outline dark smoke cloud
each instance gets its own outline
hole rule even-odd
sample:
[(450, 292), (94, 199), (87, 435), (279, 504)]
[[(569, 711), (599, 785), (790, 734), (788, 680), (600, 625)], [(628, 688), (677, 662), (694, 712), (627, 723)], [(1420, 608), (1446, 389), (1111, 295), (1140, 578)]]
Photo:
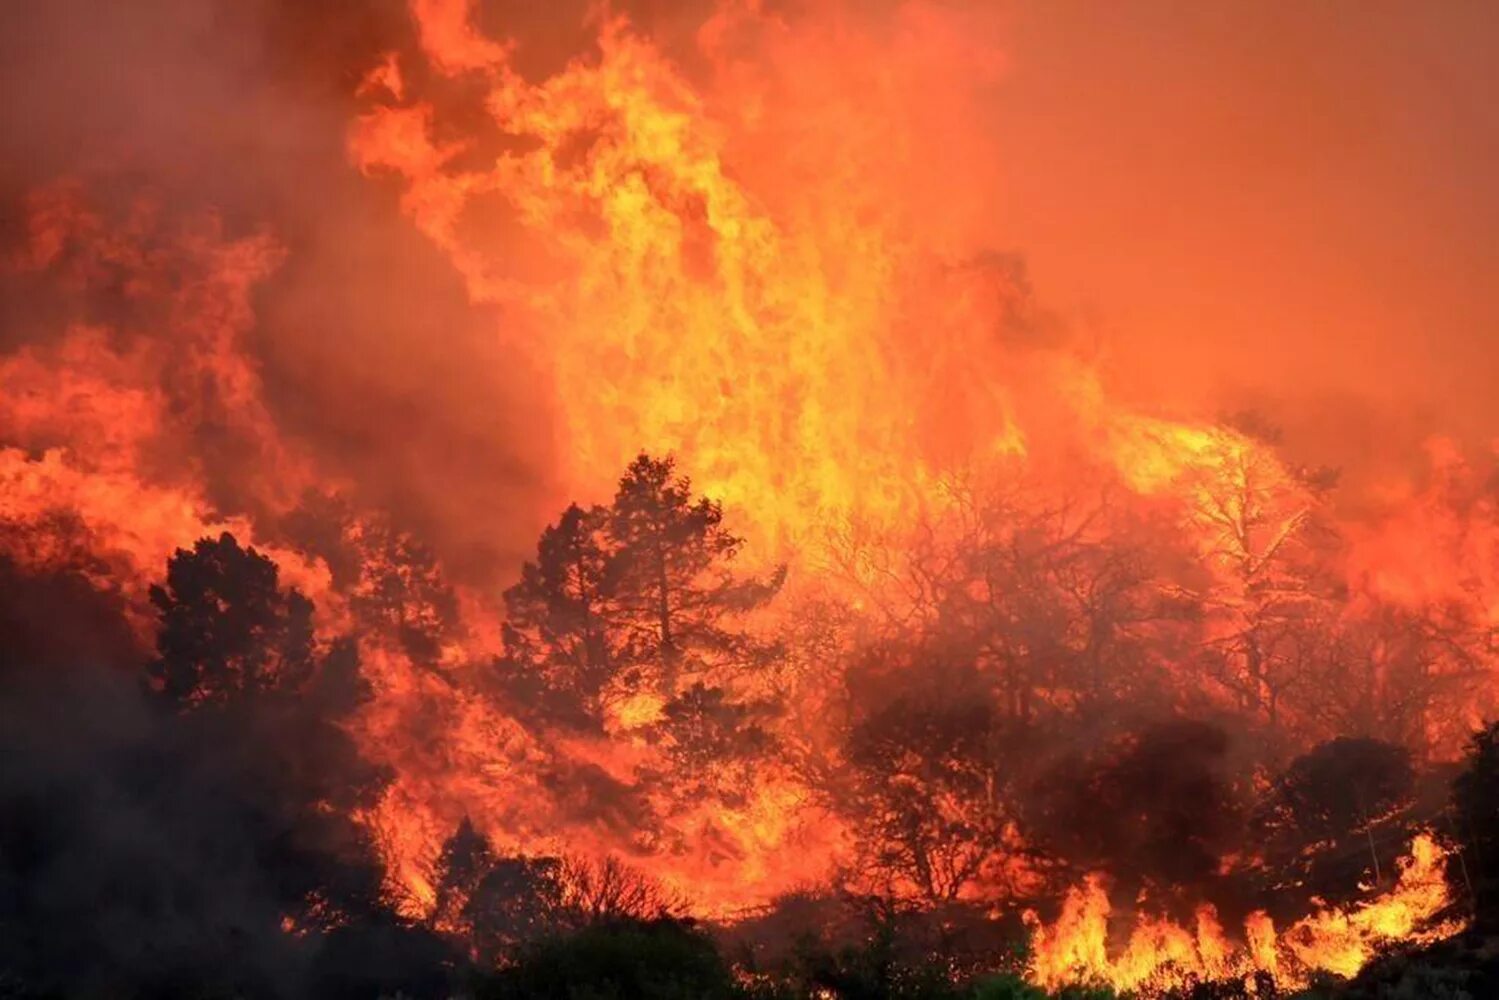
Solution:
[(327, 845), (300, 842), (310, 828), (283, 827), (276, 751), (251, 730), (163, 712), (129, 673), (88, 669), (44, 670), (0, 652), (0, 869), (0, 991), (15, 989), (21, 997), (370, 997), (394, 990), (413, 996), (447, 995), (453, 957), (433, 936), (377, 911), (325, 932), (285, 933), (282, 918), (300, 910), (301, 863), (328, 866)]
[(0, 838), (0, 971), (35, 986), (71, 996), (125, 995), (132, 987), (161, 995), (206, 976), (225, 991), (249, 988), (274, 995), (287, 993), (305, 962), (294, 939), (276, 929), (281, 915), (240, 821), (233, 790), (224, 786), (211, 765), (186, 759), (127, 675), (75, 670), (46, 673), (8, 659), (0, 679), (0, 811), (6, 818)]

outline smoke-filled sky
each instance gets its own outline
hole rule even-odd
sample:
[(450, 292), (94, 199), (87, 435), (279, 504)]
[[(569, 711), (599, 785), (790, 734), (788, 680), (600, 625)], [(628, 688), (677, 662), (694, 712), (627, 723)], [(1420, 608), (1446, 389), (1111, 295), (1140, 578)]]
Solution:
[[(1041, 304), (1098, 344), (1110, 379), (1145, 410), (1216, 412), (1256, 406), (1285, 427), (1292, 450), (1350, 468), (1355, 482), (1404, 467), (1425, 435), (1442, 431), (1479, 443), (1492, 439), (1499, 410), (1499, 305), (1496, 301), (1499, 129), (1491, 55), (1499, 34), (1499, 7), (1486, 3), (1063, 3), (969, 4), (971, 43), (1003, 54), (1002, 72), (975, 84), (985, 115), (960, 124), (989, 130), (1002, 156), (990, 166), (992, 244), (1025, 257)], [(344, 146), (359, 78), (387, 51), (414, 45), (403, 3), (88, 3), (9, 4), (0, 27), (0, 192), (12, 208), (19, 192), (64, 173), (133, 171), (174, 203), (214, 206), (241, 230), (265, 226), (288, 251), (287, 261), (260, 293), (257, 332), (269, 401), (282, 423), (312, 440), (380, 503), (398, 509), (432, 535), (472, 521), (474, 512), (552, 502), (556, 433), (529, 369), (491, 336), (497, 316), (470, 303), (454, 270), (398, 213), (395, 187), (359, 177)], [(479, 26), (492, 35), (520, 38), (516, 67), (530, 75), (553, 72), (588, 39), (579, 2), (558, 7), (494, 1), (480, 6)], [(647, 2), (624, 6), (670, 50), (681, 47), (712, 4)], [(25, 338), (26, 311), (14, 302), (4, 310), (7, 344)], [(899, 4), (849, 5), (847, 20), (885, 19)], [(491, 543), (512, 556), (533, 535), (532, 526)], [(804, 4), (775, 4), (794, 20)]]
[[(1280, 655), (1295, 683), (1340, 688), (1364, 650), (1394, 648), (1357, 697), (1372, 706), (1417, 664), (1423, 700), (1397, 701), (1386, 717), (1335, 698), (1304, 713), (1297, 740), (1398, 719), (1411, 741), (1452, 748), (1490, 705), (1428, 668), (1425, 646), (1391, 645), (1386, 630), (1429, 607), (1448, 609), (1453, 635), (1486, 643), (1498, 614), (1492, 494), (1477, 484), (1493, 463), (1456, 458), (1499, 444), (1499, 115), (1489, 63), (1499, 41), (1499, 6), (1447, 3), (858, 0), (54, 0), (0, 5), (0, 572), (23, 580), (34, 566), (59, 576), (0, 610), (20, 652), (135, 661), (156, 621), (146, 588), (178, 545), (231, 529), (308, 592), (322, 639), (352, 630), (373, 698), (359, 713), (360, 750), (395, 776), (374, 818), (397, 882), (432, 902), (427, 875), (444, 836), (465, 816), (528, 853), (548, 837), (660, 862), (658, 872), (720, 906), (750, 905), (842, 864), (844, 832), (783, 765), (757, 771), (731, 815), (718, 802), (673, 800), (641, 746), (665, 754), (664, 720), (685, 695), (663, 609), (653, 678), (596, 684), (586, 738), (505, 686), (561, 654), (525, 650), (525, 606), (555, 597), (506, 590), (567, 501), (603, 502), (643, 448), (692, 478), (690, 494), (723, 500), (726, 535), (713, 552), (753, 575), (785, 563), (787, 616), (769, 624), (820, 631), (824, 581), (842, 613), (829, 651), (812, 643), (779, 729), (832, 761), (844, 752), (841, 729), (908, 689), (949, 687), (924, 674), (928, 657), (982, 664), (994, 624), (1018, 615), (1010, 719), (1030, 723), (1034, 660), (1088, 660), (1091, 680), (1053, 699), (1083, 705), (1118, 661), (1121, 721), (1222, 698), (1279, 726), (1279, 687), (1261, 676), (1258, 594), (1285, 589), (1313, 609), (1286, 617), (1308, 632)], [(1015, 593), (969, 615), (967, 597), (900, 594), (933, 543), (952, 544), (952, 595), (992, 550), (1081, 546), (1045, 571), (1014, 564)], [(898, 634), (865, 681), (862, 630)], [(1122, 580), (1096, 607), (1070, 568)], [(1437, 434), (1458, 439), (1439, 475), (1422, 445)], [(623, 529), (631, 494), (586, 516)], [(1453, 648), (1450, 677), (1473, 676), (1466, 646)], [(635, 550), (599, 550), (606, 577)], [(1345, 491), (1304, 462), (1343, 469)], [(1284, 453), (1255, 439), (1284, 428)]]
[(1410, 437), (1440, 429), (1485, 441), (1499, 425), (1499, 301), (1493, 292), (1499, 272), (1499, 185), (1499, 111), (1493, 53), (1499, 38), (1499, 7), (1485, 2), (1098, 3), (1011, 4), (1005, 42), (1010, 71), (996, 95), (996, 128), (1006, 141), (1001, 195), (1007, 231), (1028, 256), (1042, 295), (1115, 337), (1112, 361), (1145, 399), (1213, 404), (1222, 391), (1272, 408), (1296, 437), (1351, 436), (1356, 448), (1409, 447)]

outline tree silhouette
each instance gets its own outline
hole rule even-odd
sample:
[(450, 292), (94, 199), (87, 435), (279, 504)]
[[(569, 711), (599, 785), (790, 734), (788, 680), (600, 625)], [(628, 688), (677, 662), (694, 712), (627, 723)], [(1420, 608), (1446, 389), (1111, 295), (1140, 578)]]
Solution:
[(953, 900), (1006, 845), (1005, 834), (1012, 820), (1002, 794), (1006, 776), (1000, 762), (1005, 727), (988, 703), (959, 697), (935, 699), (898, 698), (855, 726), (849, 737), (848, 754), (854, 773), (851, 813), (859, 835), (861, 864), (880, 884), (877, 890), (898, 895), (912, 891), (932, 903)]
[(381, 875), (370, 835), (356, 817), (376, 804), (390, 776), (364, 759), (344, 724), (370, 696), (353, 640), (338, 640), (318, 650), (312, 628), (313, 603), (294, 589), (279, 588), (276, 563), (226, 533), (171, 556), (165, 585), (153, 586), (150, 593), (159, 613), (158, 656), (147, 668), (148, 686), (177, 711), (179, 738), (231, 787), (243, 790), (243, 827), (258, 845), (277, 893), (310, 924), (327, 926), (379, 912)]
[(443, 844), (436, 866), (435, 875), (436, 903), (434, 918), (437, 923), (452, 925), (461, 921), (463, 908), (479, 883), (494, 865), (495, 855), (487, 838), (474, 827), (466, 815), (457, 828)]
[(732, 700), (723, 689), (696, 682), (664, 706), (659, 728), (668, 739), (668, 753), (685, 769), (702, 769), (717, 761), (749, 757), (770, 747), (771, 735), (755, 720), (764, 707)]
[(149, 596), (162, 621), (157, 641), (159, 656), (147, 669), (152, 687), (170, 702), (181, 705), (229, 701), (282, 687), (293, 688), (306, 681), (313, 668), (312, 603), (295, 589), (281, 590), (275, 563), (252, 549), (241, 548), (234, 536), (226, 532), (215, 539), (201, 538), (191, 551), (180, 549), (169, 559), (166, 586), (152, 585)]
[(459, 620), (456, 595), (447, 583), (432, 552), (410, 534), (398, 531), (381, 519), (370, 518), (347, 527), (344, 535), (359, 550), (359, 578), (350, 595), (350, 608), (367, 627), (385, 629), (416, 663), (432, 663), (440, 657), (444, 638), (457, 631)]
[[(675, 474), (672, 459), (657, 460), (643, 454), (630, 465), (610, 506), (570, 507), (542, 534), (535, 559), (524, 565), (520, 581), (506, 592), (505, 654), (499, 664), (501, 680), (517, 705), (555, 720), (596, 728), (606, 724), (609, 700), (639, 692), (653, 693), (668, 710), (659, 731), (674, 735), (673, 749), (685, 749), (694, 735), (720, 737), (714, 726), (734, 714), (729, 693), (734, 681), (772, 661), (780, 649), (745, 626), (745, 617), (771, 600), (782, 585), (779, 572), (766, 579), (736, 575), (730, 567), (743, 542), (723, 527), (720, 505), (706, 498), (693, 499), (690, 481)], [(709, 700), (715, 704), (709, 720), (698, 709)]]
[(614, 547), (608, 563), (609, 589), (614, 598), (617, 626), (623, 629), (622, 654), (628, 664), (657, 673), (662, 688), (673, 692), (682, 674), (699, 675), (717, 665), (750, 666), (766, 662), (773, 650), (741, 629), (730, 627), (735, 619), (766, 604), (780, 588), (781, 573), (768, 580), (738, 578), (727, 569), (743, 543), (723, 527), (721, 505), (705, 497), (693, 500), (689, 479), (675, 475), (673, 459), (655, 460), (642, 453), (629, 467), (620, 484), (609, 513), (608, 528)]
[(685, 901), (670, 892), (651, 877), (612, 856), (599, 859), (570, 857), (565, 860), (562, 875), (566, 888), (568, 909), (582, 925), (625, 920), (653, 920), (680, 916), (686, 908)]
[(471, 932), (475, 955), (492, 964), (521, 946), (555, 934), (567, 928), (569, 922), (562, 877), (562, 861), (556, 858), (507, 857), (496, 860), (478, 882), (463, 908), (462, 915)]
[(579, 724), (600, 718), (603, 692), (616, 673), (618, 636), (614, 633), (611, 594), (607, 580), (608, 542), (603, 536), (607, 512), (602, 508), (584, 509), (573, 503), (540, 537), (536, 560), (523, 565), (521, 580), (504, 594), (507, 616), (504, 635), (511, 684), (520, 701)]
[(348, 597), (348, 606), (362, 636), (377, 636), (384, 642), (400, 648), (415, 663), (431, 667), (441, 658), (444, 642), (461, 634), (462, 625), (456, 593), (448, 582), (434, 552), (416, 536), (398, 527), (389, 515), (357, 507), (348, 495), (310, 489), (284, 520), (283, 527), (301, 547), (325, 561), (334, 588)]
[[(1256, 816), (1254, 826), (1272, 862), (1293, 869), (1297, 880), (1309, 880), (1319, 852), (1342, 852), (1369, 862), (1377, 880), (1382, 872), (1375, 828), (1391, 819), (1412, 802), (1415, 777), (1408, 749), (1374, 739), (1342, 737), (1323, 743), (1294, 761), (1275, 782), (1267, 801)], [(1346, 881), (1349, 888), (1356, 887), (1363, 865), (1359, 863)], [(1326, 893), (1325, 874), (1318, 873), (1318, 890)], [(1396, 824), (1395, 837), (1404, 844), (1403, 828)]]

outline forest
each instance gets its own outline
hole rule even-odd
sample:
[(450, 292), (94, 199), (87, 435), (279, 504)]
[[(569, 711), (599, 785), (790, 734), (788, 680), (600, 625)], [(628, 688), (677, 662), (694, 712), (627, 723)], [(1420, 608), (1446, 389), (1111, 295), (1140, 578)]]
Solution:
[(1487, 5), (1329, 7), (870, 0), (132, 0), (0, 4), (0, 1000), (673, 1000), (1356, 1000), (1479, 1000), (1499, 994), (1499, 451), (1495, 437), (1492, 45), (1499, 18)]
[[(1166, 557), (1110, 529), (1108, 509), (962, 508), (962, 532), (921, 552), (906, 578), (918, 599), (897, 619), (861, 612), (822, 591), (779, 618), (765, 612), (790, 596), (785, 572), (742, 573), (726, 513), (663, 459), (640, 455), (608, 504), (568, 507), (545, 532), (504, 599), (503, 652), (459, 681), (558, 745), (584, 739), (634, 753), (630, 775), (574, 764), (561, 794), (601, 822), (628, 824), (625, 851), (514, 851), (465, 816), (445, 836), (431, 867), (431, 905), (415, 911), (391, 873), (374, 815), (393, 775), (360, 749), (356, 719), (372, 698), (355, 636), (382, 634), (434, 673), (457, 607), (431, 559), (408, 537), (376, 535), (384, 561), (361, 561), (348, 589), (350, 635), (319, 634), (313, 601), (282, 579), (275, 561), (226, 532), (178, 550), (150, 590), (155, 648), (135, 669), (35, 669), (49, 657), (77, 657), (76, 642), (53, 640), (25, 605), (64, 606), (102, 642), (129, 634), (101, 627), (112, 608), (71, 573), (31, 577), (8, 565), (5, 694), (0, 961), (8, 996), (1043, 997), (1037, 978), (1070, 997), (1104, 996), (1121, 967), (1047, 966), (1046, 923), (1089, 872), (1108, 873), (1108, 896), (1188, 923), (1206, 900), (1229, 927), (1253, 911), (1289, 922), (1313, 906), (1349, 906), (1395, 884), (1413, 837), (1431, 835), (1447, 846), (1434, 877), (1443, 886), (1422, 922), (1488, 927), (1499, 860), (1499, 726), (1470, 733), (1457, 764), (1443, 764), (1428, 718), (1453, 717), (1484, 652), (1458, 619), (1341, 621), (1298, 558), (1297, 530), (1278, 530), (1275, 551), (1242, 559), (1262, 577), (1195, 599), (1150, 571)], [(673, 817), (710, 803), (729, 813), (763, 782), (790, 773), (845, 832), (850, 850), (823, 879), (731, 915), (688, 887), (653, 876), (638, 860), (675, 851)], [(1350, 938), (1285, 940), (1277, 971), (1301, 992), (1279, 992), (1271, 969), (1166, 954), (1127, 984), (1151, 997), (1483, 996), (1481, 972), (1411, 964), (1395, 994), (1334, 986), (1368, 960), (1424, 941), (1415, 925), (1355, 936), (1352, 968), (1331, 953)], [(852, 657), (809, 728), (794, 721), (811, 658)], [(1395, 701), (1353, 685), (1373, 648), (1393, 648), (1408, 672)], [(1198, 632), (1227, 607), (1239, 629), (1210, 642)], [(306, 512), (339, 544), (336, 504)]]

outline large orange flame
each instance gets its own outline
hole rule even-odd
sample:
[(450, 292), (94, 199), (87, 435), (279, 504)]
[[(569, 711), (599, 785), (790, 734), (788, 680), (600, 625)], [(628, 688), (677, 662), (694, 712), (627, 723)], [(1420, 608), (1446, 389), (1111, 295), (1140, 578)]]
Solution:
[(1461, 929), (1463, 921), (1441, 916), (1451, 902), (1443, 873), (1444, 851), (1429, 834), (1415, 838), (1408, 856), (1401, 860), (1397, 882), (1382, 894), (1346, 909), (1326, 908), (1299, 920), (1278, 935), (1270, 918), (1262, 912), (1249, 915), (1238, 940), (1228, 937), (1211, 906), (1200, 907), (1194, 927), (1184, 927), (1167, 919), (1137, 913), (1121, 947), (1111, 947), (1110, 902), (1103, 880), (1094, 877), (1067, 895), (1060, 917), (1049, 926), (1033, 918), (1031, 978), (1042, 987), (1056, 988), (1071, 984), (1105, 984), (1117, 990), (1151, 995), (1185, 987), (1195, 982), (1252, 977), (1257, 971), (1271, 974), (1282, 989), (1304, 986), (1315, 971), (1352, 976), (1384, 946), (1440, 940)]

